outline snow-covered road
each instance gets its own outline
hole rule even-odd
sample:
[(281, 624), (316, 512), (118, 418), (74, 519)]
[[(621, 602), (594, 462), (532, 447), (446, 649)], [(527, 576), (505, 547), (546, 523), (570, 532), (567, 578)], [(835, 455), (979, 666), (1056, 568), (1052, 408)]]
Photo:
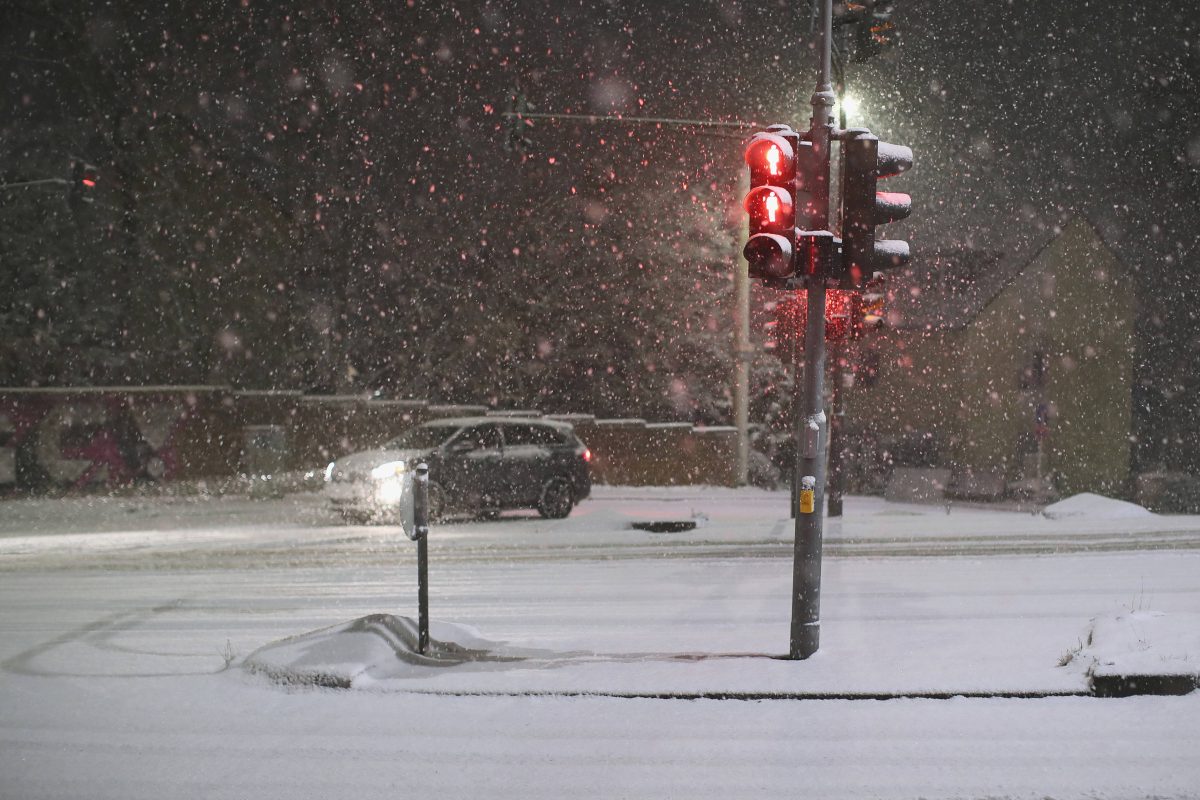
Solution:
[[(415, 674), (352, 691), (282, 689), (236, 668), (245, 656), (268, 642), (381, 611), (415, 614), (412, 545), (384, 529), (334, 526), (310, 501), (29, 501), (0, 504), (0, 797), (123, 798), (496, 796), (727, 797), (1197, 797), (1200, 789), (1200, 696), (1106, 700), (1091, 698), (846, 701), (678, 701), (568, 695), (580, 692), (1071, 692), (1085, 686), (1080, 666), (1057, 664), (1084, 644), (1092, 617), (1131, 610), (1200, 615), (1200, 551), (1195, 550), (1196, 518), (1049, 518), (971, 509), (927, 509), (852, 497), (844, 524), (829, 539), (849, 546), (825, 562), (821, 653), (804, 663), (767, 658), (787, 650), (791, 565), (785, 497), (760, 491), (602, 490), (567, 521), (552, 523), (525, 517), (441, 526), (430, 546), (433, 618), (471, 626), (487, 638), (541, 651), (546, 657), (516, 664)], [(628, 519), (694, 516), (707, 523), (687, 535), (628, 531)], [(508, 692), (505, 696), (437, 696), (413, 691)], [(1029, 554), (995, 554), (1013, 542), (1028, 542)]]

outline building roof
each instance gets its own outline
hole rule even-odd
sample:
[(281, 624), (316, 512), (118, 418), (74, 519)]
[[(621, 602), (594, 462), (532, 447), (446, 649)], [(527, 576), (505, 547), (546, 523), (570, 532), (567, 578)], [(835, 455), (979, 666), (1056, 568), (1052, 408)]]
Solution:
[(887, 326), (899, 330), (954, 330), (964, 328), (1023, 271), (1062, 231), (1052, 228), (1007, 250), (981, 250), (968, 247), (952, 248), (928, 254), (914, 253), (913, 262), (902, 270), (887, 273)]

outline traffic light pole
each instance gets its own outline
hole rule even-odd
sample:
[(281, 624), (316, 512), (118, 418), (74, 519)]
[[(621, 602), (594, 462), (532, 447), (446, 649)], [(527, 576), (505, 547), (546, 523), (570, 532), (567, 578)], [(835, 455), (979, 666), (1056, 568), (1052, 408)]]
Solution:
[[(847, 330), (847, 339), (831, 346), (831, 380), (828, 460), (827, 515), (831, 518), (841, 517), (843, 513), (843, 500), (845, 481), (845, 385), (844, 363), (851, 357), (852, 349)], [(838, 128), (844, 131), (847, 127), (845, 104), (845, 60), (835, 62), (835, 91), (843, 100), (838, 106)], [(835, 222), (841, 230), (840, 218)]]
[[(810, 254), (810, 267), (807, 271), (807, 313), (804, 350), (803, 415), (796, 420), (797, 465), (801, 499), (795, 525), (792, 607), (789, 659), (806, 659), (819, 648), (820, 618), (820, 597), (825, 476), (824, 447), (827, 425), (824, 408), (826, 272), (830, 257), (831, 235), (824, 238), (814, 238), (815, 246), (824, 251)], [(812, 144), (817, 171), (812, 192), (812, 231), (828, 231), (830, 224), (830, 154), (834, 128), (832, 114), (836, 99), (832, 85), (832, 0), (822, 0), (820, 23), (820, 66), (816, 89), (812, 97), (812, 114), (808, 139)]]

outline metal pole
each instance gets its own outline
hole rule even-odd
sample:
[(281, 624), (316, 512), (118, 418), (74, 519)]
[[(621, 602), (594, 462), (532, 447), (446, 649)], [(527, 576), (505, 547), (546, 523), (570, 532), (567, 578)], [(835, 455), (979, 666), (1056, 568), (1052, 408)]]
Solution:
[(630, 123), (647, 124), (657, 126), (687, 126), (692, 127), (742, 129), (751, 130), (760, 126), (760, 123), (750, 122), (702, 120), (614, 115), (597, 115), (545, 112), (528, 112), (506, 111), (500, 115), (506, 118), (558, 120), (572, 120), (592, 123), (611, 122), (626, 124)]
[(801, 467), (800, 462), (800, 446), (801, 440), (800, 425), (805, 413), (804, 393), (803, 389), (804, 349), (799, 337), (793, 337), (790, 349), (790, 362), (792, 369), (792, 393), (791, 416), (793, 431), (793, 467), (791, 479), (791, 517), (794, 521), (799, 516)]
[(428, 576), (428, 534), (429, 530), (428, 519), (428, 465), (422, 462), (417, 465), (414, 483), (414, 523), (417, 545), (418, 601), (418, 652), (425, 655), (429, 648)]
[(67, 185), (69, 181), (62, 178), (48, 178), (42, 179), (0, 184), (0, 190), (5, 190), (13, 188), (18, 188), (42, 185), (50, 184)]
[[(850, 350), (847, 344), (843, 342), (830, 346), (831, 373), (828, 460), (828, 471), (827, 512), (829, 517), (840, 517), (843, 513), (843, 499), (845, 479), (844, 460), (844, 424), (845, 410), (844, 373), (843, 362)], [(847, 326), (852, 323), (848, 319)], [(849, 330), (844, 335), (849, 336)]]
[[(828, 491), (827, 512), (829, 517), (841, 517), (843, 513), (843, 498), (845, 481), (844, 446), (845, 401), (843, 361), (849, 358), (853, 352), (851, 346), (843, 341), (831, 347), (831, 387), (828, 454)], [(845, 55), (834, 61), (834, 71), (835, 89), (841, 101), (838, 105), (838, 129), (845, 130), (847, 126), (845, 106)], [(853, 320), (848, 320), (845, 334), (848, 338)], [(842, 222), (840, 213), (837, 214), (836, 224), (840, 230)], [(832, 216), (840, 209), (831, 209)]]
[[(736, 485), (745, 486), (749, 481), (749, 388), (751, 359), (749, 310), (750, 292), (747, 260), (739, 255), (736, 260), (735, 271), (736, 306), (735, 313), (736, 337), (735, 345), (736, 359), (734, 381), (734, 412), (737, 435)], [(744, 196), (749, 189), (749, 177), (744, 170), (739, 187), (739, 196)]]
[[(797, 463), (801, 487), (800, 512), (795, 523), (792, 611), (789, 658), (804, 659), (816, 652), (819, 646), (819, 619), (825, 471), (823, 443), (826, 425), (823, 406), (825, 355), (826, 272), (830, 243), (826, 237), (818, 240), (823, 251), (813, 255), (815, 269), (810, 269), (807, 278), (807, 315), (805, 336), (804, 415), (796, 421)], [(827, 231), (829, 227), (830, 171), (830, 147), (833, 129), (832, 109), (835, 101), (831, 78), (832, 0), (822, 0), (821, 19), (820, 68), (816, 89), (812, 97), (812, 115), (809, 134), (818, 166), (813, 195), (813, 230)]]

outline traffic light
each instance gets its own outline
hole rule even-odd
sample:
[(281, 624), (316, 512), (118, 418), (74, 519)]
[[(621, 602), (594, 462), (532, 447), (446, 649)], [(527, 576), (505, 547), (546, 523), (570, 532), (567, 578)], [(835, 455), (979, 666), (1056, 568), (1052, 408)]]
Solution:
[(852, 338), (860, 338), (867, 331), (879, 330), (885, 326), (886, 280), (882, 275), (877, 275), (866, 282), (859, 297), (858, 303), (855, 309), (856, 321)]
[(93, 202), (92, 194), (99, 180), (99, 174), (97, 168), (93, 165), (77, 159), (72, 161), (71, 172), (67, 185), (67, 203), (73, 211), (79, 211), (85, 203)]
[(898, 175), (912, 166), (912, 150), (905, 146), (882, 142), (865, 129), (846, 130), (842, 143), (842, 243), (843, 257), (841, 278), (843, 286), (858, 287), (876, 272), (901, 266), (907, 263), (911, 257), (907, 241), (882, 239), (877, 236), (876, 226), (900, 220), (910, 216), (911, 198), (908, 194), (877, 191), (877, 180)]
[(529, 135), (533, 126), (531, 122), (525, 115), (532, 111), (532, 107), (527, 101), (524, 95), (514, 89), (509, 95), (509, 109), (504, 116), (505, 139), (504, 144), (505, 151), (523, 153), (533, 145), (532, 140)]
[(781, 335), (786, 337), (786, 327), (781, 327), (779, 323), (779, 302), (775, 300), (770, 300), (763, 304), (763, 309), (769, 316), (762, 326), (764, 334), (764, 351), (774, 351), (786, 345), (786, 341), (781, 340)]
[(749, 216), (749, 238), (742, 252), (749, 263), (749, 276), (777, 284), (792, 276), (797, 266), (797, 225), (807, 227), (809, 196), (807, 184), (812, 173), (812, 145), (786, 125), (775, 125), (752, 137), (745, 151), (745, 160), (750, 172), (750, 190), (743, 203)]
[(840, 24), (851, 26), (850, 33), (850, 48), (849, 60), (854, 63), (863, 63), (884, 50), (895, 46), (899, 40), (899, 30), (892, 18), (894, 3), (882, 0), (859, 0), (855, 2), (846, 2), (844, 12), (837, 18)]
[[(763, 325), (766, 336), (766, 349), (787, 352), (803, 345), (807, 319), (807, 289), (783, 293), (782, 299), (768, 303), (763, 308), (774, 317)], [(860, 315), (861, 299), (859, 292), (851, 290), (830, 289), (826, 294), (825, 335), (826, 340), (832, 342), (859, 337), (857, 320)]]

